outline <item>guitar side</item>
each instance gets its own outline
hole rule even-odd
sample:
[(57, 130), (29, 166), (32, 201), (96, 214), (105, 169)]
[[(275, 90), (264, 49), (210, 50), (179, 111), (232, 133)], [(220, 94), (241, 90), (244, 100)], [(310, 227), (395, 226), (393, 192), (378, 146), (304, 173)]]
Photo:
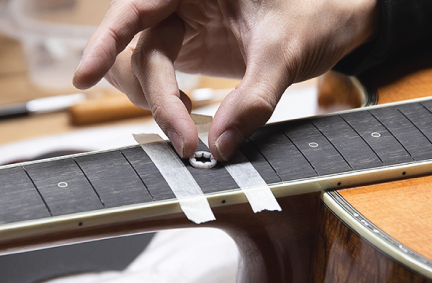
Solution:
[[(432, 205), (429, 195), (431, 184), (431, 177), (424, 177), (360, 187), (349, 188), (324, 193), (321, 199), (312, 276), (312, 282), (432, 282), (431, 240), (432, 218), (431, 219)], [(375, 74), (363, 79), (376, 86), (378, 105), (422, 97), (432, 96), (432, 56), (429, 55), (397, 67), (379, 75)], [(334, 86), (337, 75), (330, 75)]]

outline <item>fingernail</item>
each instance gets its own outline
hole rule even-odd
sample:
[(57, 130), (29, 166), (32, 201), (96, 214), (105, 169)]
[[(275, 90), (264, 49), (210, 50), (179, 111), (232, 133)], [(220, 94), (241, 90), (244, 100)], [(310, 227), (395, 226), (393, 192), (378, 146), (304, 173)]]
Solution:
[(172, 143), (175, 149), (182, 159), (184, 157), (183, 150), (184, 144), (182, 138), (175, 132), (171, 131), (167, 133), (168, 137)]
[(223, 133), (222, 133), (216, 141), (215, 145), (221, 158), (225, 161), (227, 161), (232, 158), (235, 154), (239, 146), (242, 144), (243, 140), (239, 132), (233, 128), (229, 128)]

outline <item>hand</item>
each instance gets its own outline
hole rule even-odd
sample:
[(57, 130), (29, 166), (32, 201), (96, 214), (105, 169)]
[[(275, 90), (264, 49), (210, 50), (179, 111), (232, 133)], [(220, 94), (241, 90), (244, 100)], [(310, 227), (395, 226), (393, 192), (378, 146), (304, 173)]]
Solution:
[(177, 88), (174, 70), (218, 76), (243, 78), (241, 83), (225, 98), (215, 116), (209, 132), (209, 148), (217, 160), (227, 160), (231, 158), (240, 144), (269, 119), (285, 89), (291, 84), (317, 76), (332, 68), (339, 60), (358, 46), (366, 42), (376, 32), (377, 5), (375, 0), (259, 0), (255, 1), (245, 0), (118, 0), (113, 2), (102, 23), (85, 48), (82, 61), (75, 74), (74, 83), (78, 88), (88, 88), (95, 84), (105, 75), (112, 84), (127, 94), (132, 101), (139, 106), (151, 110), (156, 121), (172, 142), (181, 157), (191, 157), (198, 144), (197, 132), (189, 114), (191, 103), (188, 97)]

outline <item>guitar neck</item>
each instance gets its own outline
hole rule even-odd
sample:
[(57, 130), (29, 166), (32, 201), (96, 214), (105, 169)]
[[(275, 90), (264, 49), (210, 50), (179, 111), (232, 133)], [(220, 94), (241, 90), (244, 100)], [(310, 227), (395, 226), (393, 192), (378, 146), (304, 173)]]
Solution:
[[(57, 239), (59, 243), (79, 241), (130, 233), (175, 227), (191, 227), (197, 225), (186, 220), (171, 188), (145, 151), (139, 145), (124, 148), (63, 157), (1, 167), (0, 172), (0, 249), (5, 253), (15, 251), (22, 247), (33, 247), (39, 242), (34, 239)], [(420, 174), (429, 171), (431, 167), (428, 160), (432, 159), (432, 99), (421, 100), (345, 112), (337, 114), (285, 122), (261, 128), (239, 149), (271, 188), (276, 197), (324, 190), (333, 187), (340, 187)], [(211, 207), (223, 207), (247, 202), (238, 185), (226, 169), (226, 164), (220, 163), (214, 168), (207, 170), (193, 168), (186, 159), (182, 161), (208, 199)], [(201, 142), (197, 150), (208, 150), (207, 146)], [(129, 224), (140, 220), (139, 229)], [(120, 228), (115, 231), (109, 229), (115, 225)], [(39, 240), (45, 243), (49, 240)]]

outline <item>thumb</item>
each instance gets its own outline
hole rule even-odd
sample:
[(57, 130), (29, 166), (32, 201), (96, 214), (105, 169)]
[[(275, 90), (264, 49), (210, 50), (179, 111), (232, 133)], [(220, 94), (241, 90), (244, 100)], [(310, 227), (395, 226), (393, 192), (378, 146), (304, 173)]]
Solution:
[(265, 124), (271, 116), (281, 96), (290, 83), (289, 77), (283, 68), (276, 68), (274, 64), (269, 64), (267, 70), (263, 69), (261, 64), (248, 64), (245, 75), (241, 83), (225, 98), (214, 117), (209, 134), (209, 146), (212, 153), (217, 160), (226, 161), (232, 158), (239, 146), (257, 130)]

